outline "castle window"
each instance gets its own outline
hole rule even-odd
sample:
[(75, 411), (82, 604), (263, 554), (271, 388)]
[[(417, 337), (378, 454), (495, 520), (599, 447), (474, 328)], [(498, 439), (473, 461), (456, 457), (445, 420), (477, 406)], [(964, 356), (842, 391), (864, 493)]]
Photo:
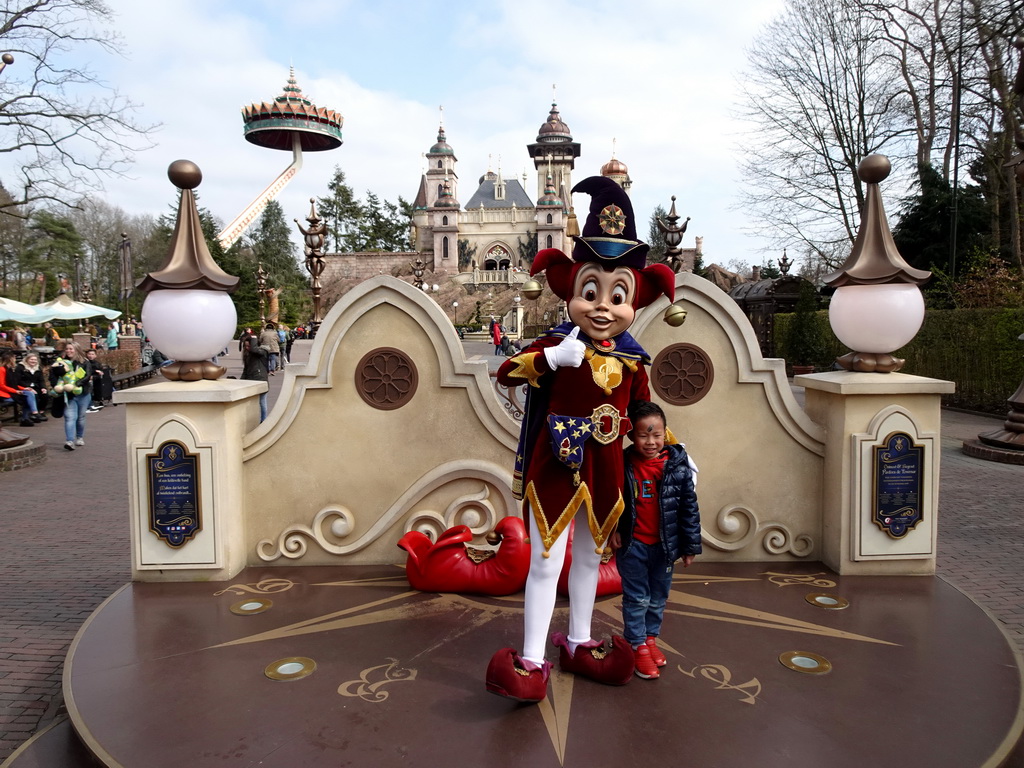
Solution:
[(445, 214), (442, 219), (442, 225), (444, 226), (448, 226), (449, 222), (448, 218)]
[(553, 239), (551, 235), (548, 235), (546, 239), (546, 247), (548, 248), (552, 248), (553, 246)]
[(443, 166), (443, 162), (442, 160), (438, 160), (437, 165), (437, 166), (440, 170)]
[(438, 183), (437, 196), (439, 198), (443, 196), (443, 185), (439, 184)]
[(446, 259), (449, 258), (449, 240), (447, 236), (442, 239), (442, 258)]
[[(551, 222), (551, 215), (549, 212), (548, 217), (548, 224), (552, 223)], [(551, 246), (549, 245), (548, 247), (550, 248)]]

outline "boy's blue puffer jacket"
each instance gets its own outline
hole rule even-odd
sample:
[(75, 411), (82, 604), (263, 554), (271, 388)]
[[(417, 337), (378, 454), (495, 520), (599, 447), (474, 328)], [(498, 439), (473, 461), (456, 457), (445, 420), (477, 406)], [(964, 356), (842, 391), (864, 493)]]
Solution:
[[(693, 472), (690, 466), (686, 452), (681, 444), (665, 445), (669, 453), (665, 463), (663, 479), (659, 487), (659, 500), (661, 511), (661, 541), (669, 561), (674, 562), (683, 556), (702, 553), (699, 509), (694, 484)], [(627, 448), (624, 460), (625, 467), (624, 510), (618, 525), (622, 541), (620, 552), (624, 554), (632, 544), (636, 518), (635, 494), (636, 484), (629, 455), (631, 449)]]

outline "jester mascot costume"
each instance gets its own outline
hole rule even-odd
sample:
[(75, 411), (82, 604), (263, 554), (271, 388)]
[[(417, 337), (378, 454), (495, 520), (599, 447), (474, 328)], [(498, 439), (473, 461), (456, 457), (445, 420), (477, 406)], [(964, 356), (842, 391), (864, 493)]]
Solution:
[(505, 386), (529, 385), (513, 483), (514, 494), (524, 501), (524, 517), (530, 522), (531, 560), (525, 595), (525, 634), (522, 655), (507, 647), (492, 656), (486, 675), (487, 691), (521, 701), (540, 701), (546, 696), (549, 664), (545, 659), (545, 648), (556, 597), (556, 584), (566, 556), (569, 524), (576, 518), (569, 583), (570, 615), (568, 635), (557, 632), (550, 638), (559, 651), (560, 669), (610, 684), (623, 684), (631, 679), (634, 663), (631, 647), (621, 637), (613, 637), (610, 646), (591, 638), (591, 624), (602, 554), (624, 508), (622, 489), (624, 476), (622, 438), (631, 428), (626, 412), (630, 401), (650, 399), (646, 367), (651, 358), (627, 332), (637, 311), (663, 295), (674, 298), (674, 273), (661, 264), (645, 267), (648, 245), (638, 241), (631, 204), (625, 192), (612, 179), (591, 176), (571, 190), (591, 195), (590, 209), (582, 235), (576, 237), (571, 259), (558, 249), (544, 249), (537, 255), (530, 274), (545, 272), (551, 290), (567, 303), (570, 321), (552, 329), (498, 369), (498, 381)]

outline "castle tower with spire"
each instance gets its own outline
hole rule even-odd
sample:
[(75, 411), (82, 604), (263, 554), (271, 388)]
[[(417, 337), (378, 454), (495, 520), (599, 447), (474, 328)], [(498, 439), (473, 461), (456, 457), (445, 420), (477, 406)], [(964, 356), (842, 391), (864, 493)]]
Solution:
[(480, 278), (484, 282), (514, 282), (513, 275), (525, 275), (537, 251), (546, 247), (572, 249), (565, 234), (574, 162), (580, 154), (580, 145), (573, 141), (568, 127), (553, 103), (547, 119), (542, 125), (535, 142), (526, 146), (537, 171), (537, 202), (532, 201), (526, 189), (527, 177), (504, 173), (499, 159), (496, 171), (491, 165), (479, 179), (477, 188), (462, 207), (457, 199), (456, 154), (447, 141), (443, 126), (439, 129), (437, 141), (425, 155), (426, 165), (414, 203), (415, 248), (421, 253), (423, 261), (435, 271), (451, 275), (473, 273), (505, 273)]

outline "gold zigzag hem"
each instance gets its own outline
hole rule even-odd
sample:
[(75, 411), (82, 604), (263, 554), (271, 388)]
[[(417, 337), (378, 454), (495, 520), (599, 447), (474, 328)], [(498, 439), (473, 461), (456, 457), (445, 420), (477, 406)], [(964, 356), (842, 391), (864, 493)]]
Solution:
[(585, 506), (588, 525), (592, 536), (598, 548), (603, 548), (611, 533), (615, 528), (624, 509), (624, 501), (620, 490), (617, 500), (603, 526), (598, 525), (593, 509), (593, 500), (586, 482), (581, 483), (574, 495), (553, 524), (549, 527), (532, 480), (526, 488), (526, 496), (541, 537), (545, 552), (549, 551), (555, 542), (569, 525), (581, 506)]

